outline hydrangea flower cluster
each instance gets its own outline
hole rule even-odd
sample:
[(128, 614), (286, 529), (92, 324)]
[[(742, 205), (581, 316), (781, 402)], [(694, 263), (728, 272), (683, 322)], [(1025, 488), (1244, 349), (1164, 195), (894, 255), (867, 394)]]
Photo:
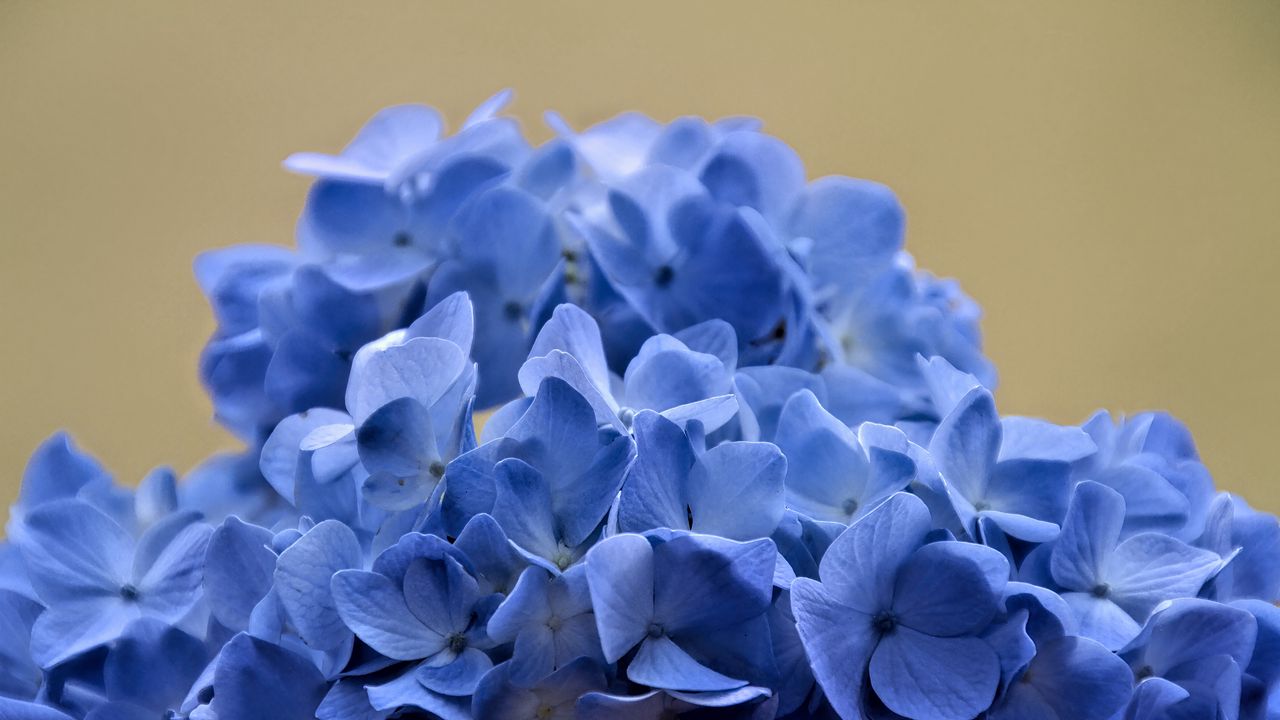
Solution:
[(244, 245), (201, 256), (195, 271), (219, 321), (199, 368), (221, 422), (247, 441), (246, 453), (211, 457), (180, 482), (167, 468), (125, 487), (61, 433), (44, 442), (30, 461), (0, 551), (0, 718), (20, 720), (247, 720), (809, 718), (1157, 720), (1280, 717), (1280, 524), (1215, 488), (1186, 428), (1167, 414), (1096, 415), (1078, 427), (997, 413), (994, 369), (981, 352), (977, 307), (952, 283), (918, 270), (903, 249), (904, 212), (885, 186), (838, 176), (809, 182), (796, 154), (752, 120), (683, 118), (665, 125), (631, 113), (579, 132), (551, 115), (556, 139), (533, 148), (502, 110), (507, 93), (487, 101), (450, 137), (434, 109), (400, 106), (378, 113), (340, 154), (294, 154), (285, 167), (314, 178), (293, 249)]

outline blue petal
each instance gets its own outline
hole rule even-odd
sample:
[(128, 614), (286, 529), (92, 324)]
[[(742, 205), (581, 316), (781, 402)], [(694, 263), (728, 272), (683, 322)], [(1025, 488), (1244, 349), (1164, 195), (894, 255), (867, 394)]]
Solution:
[(1000, 676), (999, 661), (994, 651), (982, 639), (967, 637), (937, 638), (901, 626), (883, 638), (871, 657), (870, 670), (871, 686), (887, 707), (900, 715), (919, 720), (969, 720), (990, 706), (994, 699)]
[(1039, 716), (1067, 720), (1108, 720), (1125, 707), (1132, 693), (1132, 678), (1128, 669), (1120, 659), (1098, 643), (1080, 637), (1063, 637), (1046, 643), (1040, 647), (1023, 680), (1012, 685), (1006, 692), (1004, 702), (992, 715), (993, 719), (1019, 720), (1030, 715), (1022, 708), (1044, 707), (1052, 714)]
[(403, 592), (384, 575), (357, 570), (345, 570), (334, 574), (331, 583), (336, 608), (345, 624), (372, 648), (389, 657), (401, 660), (413, 660), (429, 657), (441, 651), (446, 645), (445, 639), (428, 628), (412, 614), (406, 604)]
[(492, 660), (483, 652), (475, 648), (466, 648), (456, 659), (446, 664), (437, 666), (429, 664), (420, 665), (414, 675), (420, 683), (430, 691), (449, 696), (468, 696), (475, 692), (476, 687), (482, 677), (493, 665)]
[(637, 446), (637, 458), (622, 489), (618, 507), (618, 528), (624, 532), (639, 532), (658, 527), (687, 528), (688, 476), (696, 458), (684, 431), (673, 422), (651, 411), (642, 411), (636, 415), (632, 424)]
[(131, 622), (139, 618), (141, 614), (137, 605), (125, 603), (122, 599), (88, 599), (79, 603), (47, 610), (38, 617), (31, 631), (30, 648), (32, 661), (44, 668), (50, 668), (91, 649), (115, 640)]
[(975, 500), (984, 496), (987, 482), (994, 468), (1001, 443), (1001, 427), (992, 397), (985, 388), (975, 388), (961, 400), (955, 409), (942, 420), (929, 445), (930, 454), (945, 479), (966, 497)]
[[(551, 317), (539, 332), (529, 353), (530, 358), (548, 355), (554, 350), (560, 350), (574, 357), (580, 364), (592, 384), (601, 392), (607, 394), (609, 387), (609, 374), (599, 328), (594, 318), (577, 306), (570, 304), (561, 304), (556, 307)], [(532, 388), (525, 389), (536, 389), (535, 383)]]
[[(931, 635), (942, 637), (976, 633), (986, 627), (998, 610), (1003, 585), (993, 586), (990, 575), (1008, 578), (1007, 561), (996, 551), (980, 545), (951, 541), (930, 543), (918, 549), (902, 567), (896, 579), (894, 594), (893, 609), (903, 625)], [(993, 573), (988, 567), (997, 568)]]
[(1117, 547), (1112, 557), (1107, 576), (1114, 601), (1137, 619), (1144, 619), (1162, 601), (1175, 598), (1195, 596), (1220, 565), (1222, 560), (1214, 553), (1191, 547), (1171, 537), (1150, 533), (1142, 533), (1126, 540)]
[(259, 467), (264, 477), (285, 500), (291, 503), (295, 502), (294, 492), (299, 460), (301, 443), (311, 432), (320, 427), (350, 422), (350, 417), (344, 413), (326, 408), (317, 408), (310, 411), (290, 416), (282, 420), (275, 428), (264, 444), (259, 459)]
[(766, 612), (771, 600), (776, 548), (770, 540), (738, 542), (707, 535), (680, 534), (654, 548), (654, 565), (664, 570), (654, 575), (654, 596), (653, 617), (668, 632), (675, 634), (685, 631), (695, 634), (733, 626)]
[(547, 594), (551, 579), (550, 573), (542, 568), (530, 568), (522, 573), (515, 587), (490, 618), (487, 627), (488, 636), (498, 643), (513, 642), (521, 630), (536, 623), (545, 621), (551, 614)]
[(716, 356), (730, 373), (736, 370), (738, 359), (738, 342), (733, 327), (720, 318), (713, 318), (675, 332), (672, 336), (694, 352)]
[(812, 240), (807, 265), (816, 287), (832, 286), (846, 292), (856, 288), (869, 277), (889, 265), (902, 245), (905, 220), (903, 209), (892, 191), (879, 183), (844, 177), (826, 177), (813, 182), (802, 193), (791, 217), (790, 226), (792, 235)]
[(393, 400), (403, 397), (413, 397), (424, 407), (429, 408), (446, 392), (453, 381), (466, 367), (467, 359), (460, 347), (447, 339), (418, 337), (409, 339), (402, 344), (383, 347), (372, 345), (362, 348), (354, 358), (346, 398), (347, 409), (358, 424), (363, 422), (373, 411)]
[(492, 517), (485, 513), (474, 517), (463, 529), (453, 544), (471, 560), (482, 595), (495, 592), (507, 594), (511, 592), (527, 563), (519, 553), (513, 549), (503, 530)]
[(133, 542), (121, 527), (102, 512), (87, 504), (76, 500), (57, 500), (43, 504), (27, 516), (23, 535), (19, 542), (32, 585), (43, 601), (49, 605), (87, 599), (95, 596), (114, 595), (130, 579)]
[(1078, 427), (1060, 426), (1035, 418), (1011, 416), (1001, 419), (1003, 438), (998, 460), (1024, 459), (1074, 462), (1089, 456), (1097, 451), (1097, 447), (1091, 438)]
[(1137, 622), (1117, 604), (1106, 598), (1100, 598), (1088, 592), (1068, 592), (1062, 596), (1075, 615), (1080, 635), (1099, 642), (1111, 651), (1119, 650), (1139, 634), (1141, 628)]
[(895, 580), (901, 568), (923, 543), (931, 528), (929, 512), (922, 501), (912, 495), (897, 493), (852, 525), (831, 544), (820, 563), (820, 576), (827, 591), (841, 603), (870, 615), (880, 612), (891, 604)]
[(358, 540), (349, 527), (335, 520), (327, 520), (317, 525), (280, 555), (274, 574), (275, 586), (281, 602), (300, 637), (314, 649), (327, 650), (339, 646), (347, 638), (346, 629), (336, 607), (330, 587), (331, 579), (339, 570), (358, 569), (363, 566), (363, 554)]
[(403, 161), (427, 149), (436, 143), (443, 125), (440, 115), (432, 108), (420, 105), (400, 105), (387, 108), (374, 115), (339, 156), (317, 153), (295, 153), (285, 160), (284, 167), (292, 172), (324, 178), (379, 184)]
[(382, 684), (366, 686), (370, 702), (375, 709), (389, 712), (404, 707), (419, 708), (444, 720), (472, 720), (471, 705), (467, 698), (449, 697), (429, 691), (417, 680), (415, 670), (411, 669), (398, 678)]
[(784, 482), (787, 472), (787, 461), (777, 446), (767, 443), (727, 442), (710, 449), (697, 460), (689, 474), (689, 504), (693, 517), (693, 530), (736, 540), (747, 540), (769, 536), (777, 526), (783, 515)]
[(1128, 709), (1125, 714), (1125, 720), (1152, 720), (1167, 717), (1166, 710), (1189, 698), (1189, 693), (1177, 685), (1162, 678), (1153, 677), (1138, 683)]
[(822, 584), (807, 578), (798, 578), (791, 588), (791, 605), (797, 628), (814, 675), (832, 705), (842, 717), (855, 718), (861, 714), (866, 668), (879, 640), (870, 616), (841, 602)]
[(1148, 641), (1142, 651), (1142, 662), (1159, 675), (1165, 675), (1169, 670), (1216, 655), (1227, 655), (1242, 666), (1246, 665), (1253, 654), (1258, 625), (1253, 616), (1245, 610), (1205, 600), (1187, 598), (1175, 601), (1151, 618)]
[(1123, 499), (1110, 489), (1092, 482), (1083, 482), (1077, 485), (1069, 505), (1060, 536), (1053, 551), (1050, 565), (1054, 580), (1067, 589), (1089, 592), (1104, 581), (1103, 574), (1119, 539), (1124, 520), (1125, 509)]
[(34, 703), (0, 696), (0, 718), (7, 720), (72, 720), (70, 716), (52, 708)]
[(176, 628), (172, 628), (157, 620), (143, 619), (131, 625), (111, 649), (103, 669), (104, 682), (108, 697), (116, 701), (127, 701), (140, 706), (154, 708), (167, 708), (176, 706), (208, 662), (208, 653), (202, 641)]
[(52, 500), (72, 498), (85, 486), (109, 483), (111, 477), (98, 461), (78, 448), (66, 432), (57, 432), (44, 441), (31, 456), (23, 473), (21, 488), (17, 505), (25, 512)]
[(474, 308), (468, 294), (464, 292), (455, 292), (436, 303), (409, 326), (407, 337), (433, 337), (445, 339), (456, 345), (464, 354), (469, 356), (474, 338)]
[(854, 513), (867, 509), (857, 507), (858, 501), (862, 499), (870, 471), (869, 462), (853, 432), (824, 409), (810, 390), (800, 390), (786, 402), (779, 419), (775, 441), (787, 458), (787, 494), (789, 506), (813, 518), (828, 521), (849, 522), (852, 514), (845, 512), (845, 503), (851, 499)]
[(646, 636), (654, 616), (654, 553), (648, 540), (638, 535), (622, 534), (606, 539), (591, 549), (586, 556), (587, 577), (597, 624), (606, 660), (614, 663)]
[(234, 718), (238, 720), (312, 720), (328, 686), (319, 672), (309, 661), (290, 651), (243, 634), (234, 637), (222, 650), (214, 680), (215, 693), (213, 706), (219, 717)]
[(512, 541), (521, 548), (554, 563), (561, 546), (549, 488), (542, 474), (526, 463), (518, 459), (513, 458), (499, 462), (495, 469), (496, 496), (493, 509), (493, 516)]
[[(175, 623), (190, 611), (200, 598), (200, 589), (202, 584), (208, 544), (213, 529), (202, 523), (188, 525), (168, 544), (140, 578), (135, 568), (135, 580), (139, 603), (150, 615)], [(142, 558), (141, 548), (137, 559)], [(143, 546), (147, 539), (144, 535)], [(153, 530), (161, 526), (153, 526)]]
[(473, 577), (452, 557), (447, 555), (437, 560), (418, 560), (408, 566), (403, 581), (406, 604), (410, 611), (425, 626), (440, 635), (447, 638), (453, 634), (465, 631), (473, 621), (473, 611), (480, 598), (478, 585)]
[(667, 636), (645, 638), (627, 669), (627, 677), (634, 682), (652, 687), (691, 691), (718, 691), (735, 689), (748, 685), (746, 681), (727, 677), (699, 663)]

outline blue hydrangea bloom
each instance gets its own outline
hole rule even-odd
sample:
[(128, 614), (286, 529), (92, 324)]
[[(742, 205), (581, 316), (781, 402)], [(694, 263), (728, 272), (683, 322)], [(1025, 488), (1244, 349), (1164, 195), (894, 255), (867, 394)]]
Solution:
[(245, 441), (244, 449), (212, 455), (181, 478), (165, 466), (125, 485), (60, 432), (34, 451), (0, 546), (0, 717), (21, 720), (512, 720), (714, 720), (1026, 720), (1266, 720), (1280, 715), (1280, 521), (1216, 490), (1186, 426), (1165, 413), (1096, 414), (1077, 427), (997, 412), (994, 367), (982, 352), (979, 306), (955, 283), (918, 268), (904, 248), (905, 211), (889, 188), (849, 177), (808, 178), (797, 154), (751, 118), (680, 118), (664, 124), (632, 112), (579, 131), (550, 114), (555, 139), (533, 147), (503, 110), (510, 92), (488, 99), (451, 135), (434, 109), (410, 104), (379, 112), (339, 154), (296, 153), (285, 167), (312, 179), (293, 248), (246, 244), (198, 257), (195, 274), (218, 322), (199, 363), (218, 420)]
[(816, 676), (836, 710), (844, 717), (857, 717), (862, 711), (864, 681), (890, 710), (910, 718), (971, 718), (992, 704), (999, 681), (1001, 663), (992, 647), (978, 636), (995, 617), (1008, 572), (1004, 557), (988, 547), (952, 541), (927, 542), (932, 525), (925, 504), (908, 494), (896, 494), (848, 528), (827, 550), (820, 567), (820, 581), (799, 577), (792, 586), (792, 609)]

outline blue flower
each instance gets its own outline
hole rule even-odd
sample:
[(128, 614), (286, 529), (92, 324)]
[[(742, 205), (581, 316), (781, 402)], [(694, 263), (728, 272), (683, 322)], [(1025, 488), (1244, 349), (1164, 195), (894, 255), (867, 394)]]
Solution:
[(603, 664), (603, 657), (583, 566), (576, 566), (563, 574), (554, 576), (543, 568), (531, 567), (522, 574), (517, 585), (489, 619), (488, 634), (495, 643), (514, 642), (514, 648), (508, 671), (515, 682), (522, 685), (532, 684), (580, 658), (589, 658)]
[(873, 692), (891, 711), (909, 718), (936, 720), (973, 718), (993, 703), (1000, 677), (1000, 661), (991, 646), (977, 635), (996, 617), (1008, 569), (1004, 557), (987, 547), (954, 541), (926, 542), (932, 525), (925, 505), (911, 495), (896, 494), (848, 528), (829, 548), (820, 565), (821, 582), (799, 577), (792, 586), (792, 609), (815, 675), (835, 709), (844, 717), (858, 717), (869, 692)]
[[(630, 437), (608, 428), (598, 429), (593, 408), (576, 390), (557, 378), (545, 379), (530, 402), (506, 408), (519, 413), (498, 437), (457, 458), (447, 467), (443, 511), (449, 534), (458, 533), (468, 520), (479, 514), (492, 514), (514, 542), (555, 569), (576, 559), (609, 510), (635, 450)], [(490, 424), (505, 424), (509, 419), (494, 417)]]
[(988, 715), (994, 720), (1016, 720), (1032, 716), (1063, 720), (1108, 720), (1124, 707), (1131, 697), (1133, 684), (1129, 670), (1121, 659), (1097, 642), (1075, 635), (1070, 611), (1060, 597), (1041, 588), (1011, 582), (1006, 592), (1005, 606), (1008, 614), (1004, 624), (986, 635), (1001, 657), (1004, 691)]
[(775, 441), (787, 460), (786, 495), (787, 506), (815, 520), (848, 524), (858, 519), (896, 492), (904, 490), (915, 477), (915, 464), (908, 455), (908, 440), (897, 428), (865, 424), (855, 433), (825, 410), (811, 391), (802, 389), (788, 400), (780, 416)]
[(433, 276), (429, 287), (428, 304), (433, 305), (454, 292), (467, 291), (475, 305), (477, 333), (473, 353), (482, 370), (477, 402), (485, 408), (518, 396), (517, 368), (550, 307), (558, 276), (553, 273), (561, 259), (561, 243), (545, 204), (539, 198), (519, 188), (502, 185), (483, 190), (463, 207), (451, 233), (456, 239), (448, 260), (441, 264)]
[(782, 518), (784, 479), (787, 473), (787, 460), (776, 446), (766, 443), (726, 442), (698, 454), (684, 432), (677, 424), (652, 411), (644, 411), (635, 417), (634, 426), (638, 452), (618, 500), (617, 527), (621, 532), (641, 532), (656, 528), (684, 530), (742, 541), (770, 536)]
[(339, 156), (300, 152), (285, 160), (286, 169), (319, 179), (312, 188), (298, 229), (303, 244), (327, 253), (367, 253), (407, 250), (420, 252), (427, 261), (436, 253), (450, 217), (473, 189), (506, 174), (530, 152), (514, 120), (495, 116), (512, 96), (507, 90), (486, 101), (465, 121), (458, 135), (442, 140), (438, 137), (444, 123), (432, 107), (409, 105), (387, 108), (373, 117)]
[(1193, 544), (1216, 553), (1224, 559), (1226, 565), (1213, 578), (1205, 594), (1221, 602), (1242, 598), (1272, 598), (1280, 596), (1280, 565), (1271, 561), (1280, 547), (1280, 524), (1274, 516), (1251, 509), (1242, 501), (1226, 493), (1218, 495), (1210, 505), (1205, 521), (1204, 533)]
[(1138, 682), (1128, 715), (1136, 720), (1161, 717), (1231, 717), (1237, 713), (1240, 705), (1241, 676), (1253, 652), (1258, 624), (1248, 611), (1208, 601), (1188, 598), (1176, 600), (1152, 615), (1140, 634), (1120, 653), (1128, 662)]
[[(625, 179), (608, 193), (609, 226), (579, 223), (593, 255), (613, 287), (654, 328), (661, 332), (673, 332), (716, 317), (730, 323), (742, 343), (763, 337), (782, 321), (785, 277), (772, 252), (749, 221), (730, 208), (721, 206), (691, 174), (669, 166), (652, 165)], [(704, 279), (715, 276), (717, 282), (709, 283)]]
[(80, 500), (57, 500), (40, 506), (26, 517), (24, 533), (19, 542), (34, 589), (47, 608), (32, 628), (31, 649), (34, 660), (46, 669), (117, 638), (132, 621), (145, 616), (174, 624), (183, 619), (199, 600), (205, 550), (211, 529), (190, 515), (177, 515), (150, 528), (137, 543), (112, 518)]
[(1195, 596), (1223, 563), (1217, 554), (1191, 547), (1172, 537), (1155, 533), (1142, 533), (1120, 540), (1126, 510), (1124, 499), (1115, 491), (1094, 482), (1082, 482), (1075, 488), (1061, 535), (1053, 547), (1050, 565), (1053, 580), (1066, 591), (1063, 595), (1077, 617), (1081, 635), (1097, 640), (1110, 649), (1117, 650), (1136, 637), (1151, 612), (1163, 601)]
[(592, 317), (575, 305), (565, 304), (558, 306), (535, 340), (529, 358), (519, 371), (521, 388), (531, 396), (544, 378), (555, 377), (564, 380), (590, 402), (599, 422), (625, 433), (636, 413), (649, 408), (683, 424), (696, 419), (708, 433), (719, 428), (732, 418), (738, 406), (732, 395), (732, 373), (737, 357), (737, 342), (731, 327), (717, 319), (687, 328), (674, 336), (658, 334), (646, 340), (626, 369), (620, 383), (609, 371), (599, 329)]
[(587, 578), (606, 661), (616, 662), (628, 655), (626, 674), (631, 681), (654, 688), (689, 691), (717, 691), (738, 689), (757, 682), (769, 684), (776, 673), (765, 613), (769, 608), (776, 552), (771, 541), (762, 540), (740, 543), (711, 536), (678, 534), (667, 537), (619, 534), (597, 544), (587, 556)]
[(971, 537), (978, 537), (979, 520), (988, 519), (1003, 532), (1018, 539), (1034, 542), (1044, 542), (1057, 536), (1070, 490), (1070, 465), (1054, 458), (1042, 459), (1020, 447), (1011, 453), (1017, 442), (1006, 446), (1003, 440), (1005, 429), (996, 411), (993, 398), (985, 388), (978, 387), (968, 392), (940, 423), (929, 444), (929, 456), (941, 475), (942, 489), (963, 531)]
[(484, 629), (497, 598), (482, 595), (465, 557), (435, 536), (409, 534), (377, 558), (371, 571), (352, 569), (334, 572), (331, 582), (335, 608), (342, 621), (373, 649), (394, 660), (419, 661), (413, 673), (418, 683), (432, 693), (448, 696), (469, 696), (492, 662), (484, 650), (492, 645)]
[(1105, 411), (1099, 411), (1082, 426), (1096, 443), (1099, 453), (1076, 464), (1074, 475), (1079, 480), (1091, 480), (1109, 487), (1124, 496), (1126, 508), (1124, 530), (1126, 534), (1148, 530), (1180, 535), (1185, 540), (1191, 540), (1200, 532), (1212, 494), (1212, 484), (1186, 428), (1169, 415), (1161, 413), (1144, 413), (1128, 418), (1114, 418)]

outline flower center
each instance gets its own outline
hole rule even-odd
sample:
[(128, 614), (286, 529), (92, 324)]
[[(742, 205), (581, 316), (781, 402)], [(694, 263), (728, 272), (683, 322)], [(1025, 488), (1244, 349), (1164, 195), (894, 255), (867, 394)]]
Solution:
[(444, 476), (446, 468), (445, 464), (438, 460), (431, 463), (428, 469), (429, 473), (438, 480)]
[(1091, 594), (1095, 597), (1100, 599), (1109, 597), (1111, 590), (1110, 586), (1106, 583), (1101, 583), (1091, 589)]
[(458, 654), (464, 651), (468, 647), (468, 642), (465, 636), (461, 633), (455, 633), (447, 637), (447, 646), (453, 653)]
[(522, 304), (516, 301), (508, 301), (503, 307), (503, 314), (506, 319), (511, 322), (516, 322), (522, 320), (525, 313)]
[(842, 510), (845, 515), (852, 517), (857, 511), (859, 507), (859, 504), (857, 500), (853, 498), (849, 498), (844, 501), (842, 505)]
[(406, 232), (402, 231), (395, 234), (392, 241), (396, 247), (406, 247), (412, 244), (412, 236)]
[(133, 584), (125, 584), (120, 589), (119, 594), (126, 602), (133, 602), (137, 600), (139, 596), (139, 591)]
[(895, 614), (890, 611), (882, 611), (873, 617), (872, 622), (873, 627), (881, 634), (888, 634), (893, 632), (896, 628), (898, 624), (898, 619)]
[(655, 270), (653, 279), (656, 286), (661, 287), (665, 287), (669, 285), (674, 278), (674, 269), (668, 265), (662, 265)]
[(659, 638), (665, 635), (665, 629), (663, 625), (655, 622), (649, 625), (647, 632), (648, 637), (653, 638)]

